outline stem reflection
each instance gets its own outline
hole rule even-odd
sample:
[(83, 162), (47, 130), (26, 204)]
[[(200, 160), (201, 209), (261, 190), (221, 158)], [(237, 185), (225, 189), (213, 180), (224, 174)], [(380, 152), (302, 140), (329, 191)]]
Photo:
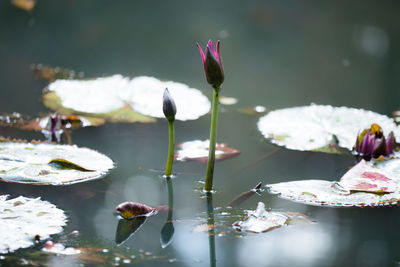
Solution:
[(168, 192), (168, 206), (169, 206), (167, 218), (165, 223), (161, 231), (160, 244), (161, 242), (162, 249), (166, 247), (172, 242), (172, 238), (174, 233), (174, 229), (172, 217), (173, 215), (173, 189), (172, 180), (170, 176), (166, 177)]
[(208, 229), (209, 241), (210, 261), (210, 265), (211, 267), (215, 267), (216, 265), (216, 257), (215, 242), (214, 215), (213, 204), (212, 195), (211, 191), (206, 193), (207, 207), (207, 221)]

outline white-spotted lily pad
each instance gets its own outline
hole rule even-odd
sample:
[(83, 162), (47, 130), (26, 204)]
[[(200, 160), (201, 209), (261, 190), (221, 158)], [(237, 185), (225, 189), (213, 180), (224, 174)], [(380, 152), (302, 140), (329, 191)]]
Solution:
[(106, 156), (96, 151), (86, 148), (80, 148), (76, 146), (50, 144), (44, 143), (38, 144), (5, 142), (0, 144), (0, 179), (7, 182), (11, 182), (46, 185), (64, 185), (82, 182), (103, 177), (114, 165), (113, 161)]
[(342, 107), (334, 107), (326, 105), (312, 105), (310, 106), (296, 107), (283, 109), (270, 112), (259, 120), (258, 124), (258, 128), (265, 137), (273, 143), (291, 149), (305, 151), (320, 151), (328, 153), (342, 153), (341, 148), (352, 150), (358, 135), (361, 131), (371, 126), (371, 124), (376, 123), (380, 125), (385, 133), (393, 131), (396, 138), (400, 141), (400, 129), (391, 118), (374, 112), (361, 109)]
[(170, 81), (161, 81), (155, 78), (151, 77), (142, 76), (131, 79), (118, 75), (107, 77), (90, 80), (57, 80), (48, 86), (49, 92), (43, 96), (44, 104), (48, 107), (64, 114), (83, 114), (94, 117), (101, 117), (111, 121), (133, 122), (135, 121), (150, 122), (155, 120), (149, 117), (164, 118), (162, 107), (163, 91), (167, 88), (174, 99), (177, 109), (176, 119), (184, 121), (196, 119), (208, 113), (211, 107), (209, 100), (199, 90), (191, 88), (184, 84)]
[[(287, 182), (267, 185), (271, 193), (278, 194), (282, 197), (287, 199), (312, 205), (327, 206), (340, 206), (344, 207), (349, 206), (381, 206), (397, 204), (400, 200), (400, 189), (399, 184), (400, 174), (399, 170), (400, 166), (400, 159), (394, 159), (395, 165), (389, 166), (392, 168), (386, 168), (386, 164), (391, 162), (392, 160), (384, 162), (378, 163), (377, 166), (370, 165), (363, 160), (351, 169), (341, 178), (339, 182), (334, 182), (322, 180), (307, 180)], [(393, 170), (397, 169), (397, 173)]]
[[(208, 158), (209, 150), (209, 140), (202, 141), (200, 140), (193, 140), (195, 141), (190, 141), (182, 143), (176, 146), (180, 149), (175, 153), (175, 159), (179, 161), (184, 161), (191, 160), (199, 162), (207, 162)], [(221, 160), (239, 155), (241, 151), (230, 147), (225, 144), (221, 143), (216, 143), (215, 160)]]
[(63, 211), (59, 209), (54, 205), (46, 201), (43, 201), (38, 198), (36, 199), (26, 198), (21, 196), (17, 198), (7, 200), (7, 195), (2, 195), (0, 198), (0, 229), (1, 233), (0, 246), (0, 254), (9, 253), (21, 248), (25, 248), (34, 245), (35, 239), (46, 240), (50, 235), (58, 233), (62, 231), (63, 227), (66, 223), (66, 216)]
[(242, 221), (236, 222), (233, 225), (234, 228), (239, 231), (245, 231), (249, 232), (258, 233), (267, 232), (285, 225), (288, 225), (294, 218), (299, 219), (304, 222), (309, 222), (304, 215), (295, 213), (275, 212), (270, 212), (266, 211), (264, 203), (259, 202), (256, 211), (247, 211), (247, 215)]

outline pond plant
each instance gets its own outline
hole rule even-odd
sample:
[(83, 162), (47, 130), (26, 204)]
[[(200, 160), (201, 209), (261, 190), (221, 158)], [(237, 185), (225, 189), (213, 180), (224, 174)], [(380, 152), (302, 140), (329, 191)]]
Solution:
[(224, 74), (220, 52), (220, 41), (218, 41), (214, 50), (213, 42), (209, 39), (204, 53), (199, 44), (197, 44), (198, 48), (200, 52), (203, 64), (205, 74), (207, 81), (213, 88), (212, 112), (211, 119), (210, 135), (209, 148), (209, 154), (207, 164), (205, 185), (204, 190), (207, 191), (211, 191), (213, 183), (213, 176), (215, 160), (216, 135), (218, 119), (218, 110), (220, 87), (224, 80)]
[(167, 177), (171, 176), (172, 172), (172, 168), (174, 157), (175, 138), (174, 133), (174, 124), (176, 112), (177, 112), (175, 103), (167, 88), (166, 88), (163, 95), (163, 112), (165, 116), (168, 121), (169, 136), (169, 140), (168, 153), (166, 167), (165, 172), (165, 176)]

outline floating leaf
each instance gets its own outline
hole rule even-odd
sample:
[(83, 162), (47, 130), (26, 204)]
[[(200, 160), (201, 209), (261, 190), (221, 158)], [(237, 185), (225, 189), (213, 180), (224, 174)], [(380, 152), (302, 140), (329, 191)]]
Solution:
[[(76, 146), (50, 144), (42, 143), (37, 144), (29, 143), (20, 143), (4, 142), (0, 144), (0, 179), (7, 182), (11, 182), (46, 185), (66, 185), (101, 178), (114, 166), (112, 160), (96, 151), (86, 148), (80, 148)], [(69, 165), (71, 167), (62, 169), (50, 165), (52, 161), (59, 164)]]
[(368, 128), (374, 123), (378, 123), (382, 127), (384, 132), (394, 132), (396, 138), (400, 141), (400, 129), (391, 118), (373, 112), (360, 109), (319, 105), (312, 105), (310, 106), (296, 107), (283, 109), (270, 112), (259, 120), (258, 124), (258, 128), (265, 137), (273, 143), (291, 149), (297, 150), (320, 151), (328, 153), (343, 153), (339, 148), (344, 148), (348, 150), (352, 150), (358, 135), (363, 129)]
[(348, 207), (355, 206), (361, 207), (368, 206), (384, 206), (397, 204), (400, 199), (400, 192), (398, 191), (393, 193), (383, 194), (378, 194), (363, 192), (350, 192), (346, 189), (340, 186), (337, 182), (333, 182), (321, 180), (304, 180), (302, 181), (293, 181), (267, 185), (271, 193), (278, 194), (283, 198), (311, 205), (322, 206)]
[(122, 218), (127, 219), (131, 219), (138, 216), (147, 216), (151, 214), (155, 211), (155, 209), (147, 205), (135, 202), (124, 202), (120, 204), (115, 208), (116, 210)]
[[(202, 141), (200, 140), (191, 141), (182, 143), (176, 146), (180, 149), (175, 153), (176, 160), (180, 161), (184, 161), (191, 160), (199, 162), (207, 162), (208, 158), (209, 148), (209, 140)], [(230, 147), (225, 144), (221, 143), (216, 143), (215, 160), (221, 160), (239, 155), (241, 151)]]
[(209, 112), (211, 105), (208, 99), (199, 90), (191, 88), (184, 84), (168, 81), (161, 81), (155, 78), (151, 77), (142, 76), (131, 79), (122, 77), (121, 75), (115, 75), (111, 77), (99, 78), (92, 80), (57, 80), (48, 86), (49, 92), (43, 96), (44, 104), (48, 107), (57, 111), (63, 114), (82, 114), (90, 116), (105, 118), (110, 121), (132, 122), (136, 121), (145, 122), (151, 122), (155, 120), (148, 117), (165, 118), (162, 109), (162, 94), (167, 87), (175, 101), (177, 108), (176, 120), (195, 120)]
[(61, 232), (63, 227), (66, 223), (66, 217), (63, 211), (59, 209), (54, 205), (46, 201), (43, 201), (38, 198), (34, 199), (22, 197), (22, 196), (12, 199), (7, 200), (7, 195), (2, 195), (0, 198), (0, 229), (1, 233), (0, 246), (0, 254), (12, 252), (20, 248), (25, 248), (34, 244), (36, 238), (39, 237), (43, 240), (54, 234)]
[(264, 203), (259, 202), (256, 211), (247, 211), (247, 216), (241, 221), (235, 222), (233, 225), (234, 228), (239, 231), (244, 231), (256, 233), (260, 233), (267, 232), (272, 230), (289, 224), (293, 219), (295, 217), (305, 222), (309, 222), (308, 221), (305, 216), (301, 214), (290, 213), (280, 212), (270, 212), (266, 211)]
[(351, 191), (359, 191), (377, 193), (392, 193), (398, 190), (398, 180), (390, 178), (390, 174), (387, 174), (384, 170), (380, 170), (367, 164), (365, 160), (362, 160), (355, 166), (348, 171), (340, 180), (339, 184), (344, 188)]

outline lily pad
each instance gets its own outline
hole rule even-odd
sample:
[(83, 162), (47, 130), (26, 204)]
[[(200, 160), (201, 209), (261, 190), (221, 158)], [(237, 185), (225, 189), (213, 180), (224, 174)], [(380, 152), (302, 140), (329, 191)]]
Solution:
[(400, 200), (400, 160), (398, 152), (393, 159), (383, 161), (377, 160), (368, 163), (363, 160), (361, 161), (351, 169), (341, 178), (339, 182), (334, 181), (316, 180), (306, 180), (280, 183), (267, 185), (271, 193), (278, 194), (283, 198), (312, 205), (325, 206), (336, 206), (340, 207), (357, 206), (361, 207), (368, 206), (384, 206), (397, 204)]
[(247, 211), (247, 216), (241, 221), (235, 222), (233, 225), (234, 229), (240, 231), (244, 231), (256, 233), (260, 233), (267, 232), (291, 223), (291, 221), (294, 221), (293, 217), (301, 218), (302, 221), (307, 222), (306, 217), (301, 214), (281, 212), (270, 212), (266, 211), (264, 203), (259, 202), (256, 211)]
[(106, 175), (110, 169), (114, 167), (113, 161), (106, 156), (96, 151), (86, 148), (80, 148), (76, 146), (62, 145), (43, 143), (36, 144), (28, 143), (4, 142), (0, 144), (0, 180), (8, 182), (48, 185), (64, 185), (87, 181), (100, 178)]
[(280, 195), (280, 197), (294, 201), (311, 205), (321, 206), (344, 207), (350, 207), (355, 206), (359, 207), (372, 206), (385, 206), (397, 204), (400, 200), (400, 192), (398, 191), (393, 193), (383, 194), (379, 194), (364, 192), (356, 192), (352, 193), (341, 187), (335, 182), (320, 180), (301, 180), (303, 181), (282, 182), (284, 183), (271, 184), (267, 185), (271, 193)]
[(118, 75), (108, 77), (95, 79), (91, 80), (57, 80), (48, 86), (48, 91), (43, 97), (44, 104), (48, 107), (66, 115), (73, 114), (83, 114), (88, 116), (101, 117), (114, 122), (132, 122), (136, 121), (145, 122), (151, 122), (155, 120), (149, 117), (164, 118), (162, 110), (162, 94), (167, 87), (175, 101), (177, 108), (176, 119), (184, 121), (196, 119), (208, 113), (211, 107), (209, 100), (199, 90), (191, 88), (184, 84), (170, 81), (161, 81), (155, 78), (151, 77), (142, 76), (131, 79)]
[(0, 198), (0, 229), (2, 238), (0, 240), (0, 253), (3, 254), (12, 252), (20, 248), (25, 248), (33, 245), (38, 236), (41, 240), (47, 239), (50, 235), (61, 232), (66, 223), (66, 216), (63, 211), (59, 209), (54, 205), (46, 201), (43, 201), (38, 198), (34, 199), (21, 196), (16, 198), (7, 200), (8, 195), (2, 195)]
[(361, 161), (347, 172), (340, 180), (339, 184), (344, 188), (351, 191), (358, 191), (376, 193), (392, 193), (399, 189), (399, 185), (398, 180), (390, 178), (391, 175), (387, 173), (382, 169), (378, 169), (367, 164), (365, 160), (361, 160)]
[[(190, 141), (179, 144), (176, 146), (180, 149), (175, 153), (175, 159), (179, 161), (186, 161), (191, 160), (199, 162), (207, 162), (208, 158), (209, 148), (209, 140), (202, 141), (200, 140), (193, 140), (195, 141)], [(215, 160), (221, 160), (239, 155), (241, 151), (228, 146), (222, 143), (216, 143)]]
[(393, 131), (396, 138), (400, 141), (400, 129), (391, 118), (374, 112), (365, 110), (345, 107), (334, 107), (326, 105), (311, 105), (307, 106), (289, 108), (273, 111), (262, 117), (258, 122), (258, 128), (265, 137), (273, 143), (291, 149), (305, 151), (319, 151), (329, 153), (344, 153), (341, 148), (352, 150), (358, 135), (362, 130), (368, 128), (374, 123), (378, 123), (386, 133)]

